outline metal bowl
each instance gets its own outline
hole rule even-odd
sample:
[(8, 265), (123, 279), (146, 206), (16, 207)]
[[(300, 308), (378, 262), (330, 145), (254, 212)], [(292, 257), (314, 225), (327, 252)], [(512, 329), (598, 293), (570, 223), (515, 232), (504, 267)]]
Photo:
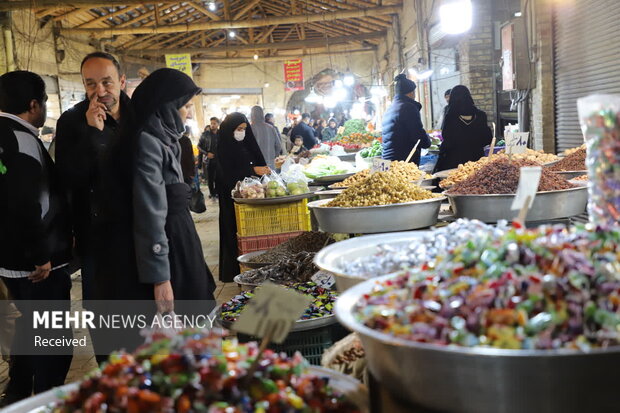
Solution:
[(581, 171), (564, 171), (554, 172), (557, 174), (568, 180), (570, 180), (576, 177), (589, 174), (587, 170), (583, 170)]
[[(465, 195), (453, 195), (446, 193), (453, 211), (456, 218), (463, 218), (476, 219), (488, 223), (492, 223), (502, 220), (513, 220), (519, 212), (510, 210), (515, 194)], [(526, 221), (542, 221), (575, 216), (583, 213), (586, 209), (588, 198), (587, 185), (581, 185), (575, 188), (555, 191), (538, 192), (527, 215)]]
[(315, 255), (314, 262), (319, 268), (333, 274), (335, 278), (338, 291), (342, 292), (353, 286), (366, 281), (366, 277), (349, 273), (342, 267), (345, 262), (350, 262), (362, 257), (366, 257), (374, 255), (377, 251), (379, 245), (389, 244), (390, 246), (405, 245), (421, 240), (424, 236), (430, 234), (432, 231), (411, 231), (399, 233), (372, 235), (358, 237), (338, 242), (324, 248)]
[(344, 191), (345, 187), (341, 189), (328, 190), (318, 191), (314, 193), (319, 197), (319, 200), (326, 199), (331, 199), (335, 197)]
[(377, 206), (344, 208), (338, 207), (329, 207), (323, 206), (331, 200), (321, 200), (310, 202), (308, 206), (314, 213), (320, 227), (323, 231), (333, 233), (373, 233), (403, 231), (428, 227), (436, 224), (441, 203), (445, 198), (441, 197), (426, 200), (395, 204)]
[(354, 153), (347, 153), (343, 155), (335, 155), (342, 161), (355, 161), (355, 157), (357, 152), (352, 152)]
[(240, 264), (248, 268), (254, 269), (259, 268), (273, 264), (274, 263), (264, 263), (252, 262), (251, 259), (260, 255), (264, 254), (267, 250), (260, 250), (262, 251), (257, 251), (244, 254), (238, 257), (237, 260)]
[(435, 178), (444, 179), (452, 172), (456, 170), (457, 170), (457, 168), (454, 168), (450, 169), (444, 170), (434, 173), (433, 177)]
[(317, 183), (328, 184), (326, 183), (332, 184), (338, 182), (340, 182), (351, 176), (355, 174), (357, 172), (352, 172), (350, 173), (334, 175), (330, 175), (319, 177), (314, 179), (314, 182)]
[(388, 275), (359, 284), (343, 293), (336, 302), (336, 316), (342, 324), (351, 330), (359, 333), (366, 353), (368, 367), (378, 382), (396, 398), (412, 405), (420, 405), (443, 412), (464, 413), (573, 413), (618, 411), (618, 389), (620, 385), (620, 377), (614, 367), (620, 365), (620, 347), (593, 350), (587, 353), (570, 350), (547, 351), (543, 350), (508, 350), (485, 348), (468, 348), (418, 343), (398, 338), (370, 329), (356, 320), (352, 309), (363, 294), (369, 293), (377, 281), (385, 281), (397, 275)]

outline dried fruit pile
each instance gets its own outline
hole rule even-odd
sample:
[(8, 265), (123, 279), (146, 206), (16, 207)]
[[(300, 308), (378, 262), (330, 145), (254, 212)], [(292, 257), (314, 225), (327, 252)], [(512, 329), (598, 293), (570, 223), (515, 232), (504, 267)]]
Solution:
[(556, 163), (545, 168), (551, 171), (557, 172), (566, 171), (585, 171), (586, 169), (585, 161), (586, 157), (586, 148), (578, 148), (567, 156)]
[(260, 268), (247, 271), (243, 273), (239, 276), (239, 282), (246, 283), (252, 285), (257, 285), (267, 281), (271, 281), (280, 284), (309, 281), (314, 274), (319, 270), (313, 263), (315, 252), (301, 252), (290, 257), (282, 259), (271, 265)]
[(249, 262), (258, 263), (275, 263), (284, 259), (290, 258), (301, 252), (317, 252), (327, 245), (334, 242), (328, 233), (316, 231), (305, 232), (274, 247), (262, 254), (254, 257)]

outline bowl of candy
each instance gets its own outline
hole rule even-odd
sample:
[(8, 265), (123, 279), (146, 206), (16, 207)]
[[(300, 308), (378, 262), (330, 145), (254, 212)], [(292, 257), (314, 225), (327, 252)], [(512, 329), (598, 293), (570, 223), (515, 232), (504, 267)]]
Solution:
[(345, 291), (337, 301), (335, 311), (340, 322), (360, 335), (367, 357), (368, 366), (374, 377), (397, 398), (411, 405), (419, 405), (442, 412), (488, 413), (613, 411), (617, 409), (617, 391), (620, 379), (614, 368), (620, 361), (620, 231), (586, 227), (541, 226), (535, 229), (510, 228), (503, 232), (490, 232), (449, 248), (434, 259), (409, 270), (368, 280)]

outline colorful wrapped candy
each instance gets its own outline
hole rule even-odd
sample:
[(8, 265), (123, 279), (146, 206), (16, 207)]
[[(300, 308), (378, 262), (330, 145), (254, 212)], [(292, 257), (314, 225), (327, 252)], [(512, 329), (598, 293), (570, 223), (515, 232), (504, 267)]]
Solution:
[(590, 181), (589, 188), (589, 200), (588, 209), (591, 222), (602, 226), (616, 225), (620, 220), (620, 95), (593, 95), (578, 100), (578, 106), (581, 125), (587, 147), (587, 154), (586, 165)]

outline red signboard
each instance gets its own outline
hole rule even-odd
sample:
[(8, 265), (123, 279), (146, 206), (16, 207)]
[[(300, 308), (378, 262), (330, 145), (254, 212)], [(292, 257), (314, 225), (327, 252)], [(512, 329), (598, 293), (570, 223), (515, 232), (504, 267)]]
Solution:
[(293, 91), (304, 90), (303, 70), (302, 59), (297, 59), (295, 60), (289, 60), (284, 62), (285, 91)]

